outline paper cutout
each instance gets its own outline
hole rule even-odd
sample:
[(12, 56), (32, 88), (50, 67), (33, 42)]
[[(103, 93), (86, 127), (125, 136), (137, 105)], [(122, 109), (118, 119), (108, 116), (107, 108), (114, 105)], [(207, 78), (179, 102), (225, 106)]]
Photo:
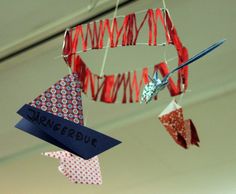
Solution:
[[(135, 13), (128, 14), (124, 19), (122, 26), (119, 29), (115, 17), (113, 28), (111, 28), (109, 19), (101, 20), (98, 25), (95, 21), (94, 25), (88, 24), (84, 27), (83, 25), (79, 25), (74, 29), (66, 30), (63, 48), (63, 53), (64, 59), (73, 72), (78, 73), (80, 78), (82, 90), (85, 94), (91, 95), (92, 100), (108, 103), (115, 103), (120, 92), (124, 95), (121, 100), (122, 103), (128, 103), (139, 102), (140, 89), (143, 85), (148, 83), (148, 68), (143, 68), (141, 78), (137, 79), (136, 71), (122, 73), (115, 75), (115, 74), (100, 76), (91, 72), (90, 68), (86, 64), (82, 59), (80, 55), (76, 53), (80, 43), (82, 44), (82, 48), (85, 52), (87, 49), (87, 44), (91, 45), (93, 49), (99, 49), (103, 48), (104, 34), (107, 30), (110, 43), (110, 48), (116, 47), (120, 40), (120, 38), (123, 46), (135, 45), (138, 37), (144, 25), (147, 25), (148, 31), (148, 46), (157, 46), (157, 26), (158, 20), (160, 20), (166, 36), (166, 43), (174, 45), (178, 56), (178, 65), (179, 65), (188, 60), (188, 53), (187, 48), (183, 46), (178, 35), (175, 27), (172, 23), (168, 10), (163, 10), (160, 8), (154, 9), (156, 10), (149, 9), (146, 14), (139, 27), (137, 26)], [(170, 78), (168, 88), (172, 97), (180, 94), (187, 89), (188, 83), (188, 68), (187, 66), (179, 70), (177, 84)], [(169, 72), (166, 63), (160, 63), (159, 65), (155, 65), (155, 71), (159, 70), (164, 78)], [(181, 85), (184, 85), (184, 90), (182, 89)]]
[(194, 145), (199, 146), (199, 141), (200, 143), (196, 129), (191, 119), (189, 119), (185, 121), (183, 115), (183, 110), (181, 106), (180, 106), (173, 100), (163, 111), (159, 116), (159, 119), (163, 125), (164, 126), (175, 141), (178, 144), (186, 149), (187, 148), (191, 145)]
[(212, 45), (206, 49), (205, 49), (184, 63), (174, 69), (170, 72), (161, 80), (158, 77), (158, 73), (156, 72), (154, 73), (154, 77), (152, 78), (149, 76), (150, 81), (144, 88), (141, 98), (141, 102), (143, 102), (147, 103), (151, 101), (154, 96), (155, 96), (169, 84), (169, 79), (173, 74), (175, 72), (178, 70), (183, 68), (195, 61), (199, 59), (207, 54), (219, 46), (224, 43), (225, 40), (223, 39)]
[(72, 182), (74, 183), (89, 184), (94, 184), (101, 185), (102, 183), (102, 179), (100, 167), (98, 157), (96, 156), (88, 160), (85, 160), (66, 151), (57, 151), (53, 152), (49, 152), (43, 153), (41, 154), (43, 155), (58, 159), (60, 160), (60, 164), (58, 167), (59, 171), (65, 176)]
[(15, 126), (18, 128), (35, 136), (55, 145), (75, 154), (85, 159), (88, 159), (97, 155), (117, 145), (121, 142), (87, 127), (83, 126), (83, 116), (81, 94), (79, 87), (78, 75), (74, 74), (65, 77), (55, 84), (41, 95), (34, 100), (30, 105), (25, 105), (17, 112), (24, 118)]

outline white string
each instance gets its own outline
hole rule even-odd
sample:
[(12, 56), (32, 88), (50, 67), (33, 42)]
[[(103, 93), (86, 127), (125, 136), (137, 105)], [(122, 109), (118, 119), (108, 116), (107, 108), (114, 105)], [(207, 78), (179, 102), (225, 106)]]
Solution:
[(96, 1), (90, 0), (90, 4), (88, 6), (88, 10), (91, 11), (94, 9), (99, 1), (100, 0), (94, 0)]
[(166, 5), (165, 0), (162, 0), (162, 2), (164, 10), (166, 10)]
[[(135, 71), (139, 71), (143, 69), (144, 68), (140, 68), (126, 72), (125, 73), (131, 72), (129, 73), (131, 73)], [(87, 98), (88, 99), (91, 101), (95, 101), (93, 100), (91, 100), (91, 98), (88, 93), (84, 93), (84, 94)], [(176, 57), (174, 57), (169, 59), (168, 58), (167, 62), (170, 62), (178, 58)], [(112, 103), (115, 104), (122, 104), (120, 103), (124, 104), (121, 102), (115, 101), (117, 102)], [(154, 66), (152, 65), (150, 65), (145, 67), (150, 68)], [(119, 74), (117, 73), (113, 74), (115, 75)]]
[[(54, 58), (56, 59), (62, 57), (67, 57), (72, 54), (80, 54), (88, 51), (95, 50), (100, 50), (105, 49), (111, 46), (107, 45), (107, 46), (103, 46), (103, 47), (98, 49), (90, 48), (86, 49), (86, 51), (80, 50), (75, 53), (73, 53), (66, 55), (61, 55)], [(156, 44), (158, 45), (150, 45), (147, 43), (137, 43), (134, 45), (126, 45), (126, 47), (129, 46), (127, 47), (138, 46), (165, 46), (168, 44), (165, 42), (161, 43)], [(124, 47), (124, 45), (120, 44), (119, 43), (116, 47), (110, 48), (113, 49), (117, 47)]]
[(68, 68), (69, 74), (72, 74), (72, 70), (68, 65)]
[[(103, 60), (102, 67), (100, 72), (100, 76), (102, 76), (104, 72), (105, 64), (107, 59), (109, 48), (110, 40), (108, 37), (107, 42), (106, 48)], [(114, 18), (116, 17), (118, 9), (119, 4), (119, 0), (117, 0), (116, 5), (115, 11), (114, 11), (112, 23), (111, 28), (113, 29), (114, 22)]]
[[(101, 19), (96, 19), (98, 20), (93, 20), (93, 21), (81, 24), (82, 25), (86, 25), (96, 23), (101, 21)], [(148, 9), (144, 9), (136, 12), (132, 12), (136, 15), (138, 15), (144, 13), (148, 11)], [(115, 18), (122, 18), (126, 17), (128, 15), (117, 15), (119, 16), (115, 16)], [(161, 8), (160, 9), (168, 11), (167, 8), (163, 8), (165, 7)], [(114, 19), (114, 18), (108, 18), (109, 21), (110, 19), (110, 21)], [(71, 28), (72, 30), (76, 28), (76, 26), (75, 26)]]
[[(168, 65), (167, 60), (167, 49), (165, 46), (164, 51), (164, 53), (163, 54), (165, 63)], [(163, 8), (165, 10), (167, 10), (165, 0), (162, 0)], [(164, 10), (163, 14), (164, 12), (164, 24), (166, 27), (166, 13)], [(167, 45), (167, 41), (166, 39), (166, 43)]]
[[(163, 55), (164, 59), (164, 61), (168, 66), (167, 59), (167, 47), (164, 47)], [(166, 44), (167, 44), (167, 43), (166, 42)]]
[[(178, 101), (178, 104), (181, 105), (182, 103), (182, 102), (184, 95), (185, 92), (183, 92), (183, 94), (182, 92)], [(184, 91), (184, 84), (181, 84), (181, 91)], [(177, 100), (176, 99), (176, 101), (177, 101)]]
[[(83, 94), (88, 98), (86, 99), (92, 102), (94, 102), (94, 100), (91, 100), (91, 98), (88, 93), (84, 94), (86, 93)], [(178, 58), (176, 57), (174, 57), (169, 59), (168, 58), (167, 62), (170, 62)], [(117, 101), (115, 102), (111, 103), (113, 104), (124, 104), (124, 103)], [(144, 69), (142, 68), (137, 68), (139, 69), (134, 69), (138, 71)], [(152, 65), (150, 65), (146, 67), (148, 67), (149, 68), (154, 66)], [(113, 74), (115, 75), (119, 74), (117, 73)], [(133, 72), (134, 71), (129, 71), (129, 72)], [(125, 103), (128, 104), (129, 104), (129, 102)], [(128, 73), (128, 72), (124, 72), (127, 73)], [(136, 103), (139, 104), (141, 103)]]

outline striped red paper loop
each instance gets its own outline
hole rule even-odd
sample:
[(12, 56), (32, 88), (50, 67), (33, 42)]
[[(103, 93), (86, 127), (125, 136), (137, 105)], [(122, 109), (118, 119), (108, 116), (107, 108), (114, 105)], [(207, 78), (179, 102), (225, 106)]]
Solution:
[[(111, 48), (117, 47), (118, 43), (124, 46), (136, 45), (138, 37), (144, 26), (147, 25), (148, 29), (147, 44), (150, 46), (157, 46), (158, 31), (157, 24), (159, 19), (165, 33), (166, 43), (169, 44), (174, 45), (178, 56), (178, 65), (179, 65), (188, 60), (188, 50), (183, 45), (172, 22), (168, 11), (160, 8), (156, 9), (148, 9), (145, 15), (139, 26), (137, 24), (136, 14), (132, 13), (125, 16), (120, 27), (118, 26), (117, 17), (112, 20), (107, 19), (96, 22), (90, 23), (83, 25), (79, 25), (72, 29), (67, 30), (64, 37), (63, 54), (65, 62), (72, 68), (72, 72), (75, 72), (79, 74), (82, 88), (85, 94), (89, 93), (94, 101), (99, 101), (107, 103), (115, 103), (118, 99), (117, 97), (119, 93), (123, 92), (121, 102), (124, 103), (128, 103), (139, 102), (140, 91), (143, 85), (148, 83), (148, 67), (143, 67), (141, 78), (139, 79), (135, 70), (131, 72), (127, 72), (116, 74), (100, 76), (92, 72), (76, 51), (80, 48), (86, 53), (88, 44), (91, 45), (91, 49), (103, 49), (105, 32), (107, 32)], [(188, 67), (186, 66), (178, 71), (178, 78), (176, 84), (172, 78), (169, 78), (169, 83), (168, 88), (171, 96), (175, 96), (183, 93), (181, 85), (184, 84), (184, 92), (187, 88), (188, 84)], [(163, 77), (170, 72), (166, 63), (162, 62), (154, 66), (153, 71), (159, 71)], [(110, 25), (112, 21), (114, 25)]]

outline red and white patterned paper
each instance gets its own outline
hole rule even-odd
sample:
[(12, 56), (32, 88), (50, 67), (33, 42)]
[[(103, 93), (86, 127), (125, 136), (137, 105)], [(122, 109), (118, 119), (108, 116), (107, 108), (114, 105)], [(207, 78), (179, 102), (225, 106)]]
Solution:
[(32, 106), (42, 110), (53, 114), (76, 123), (83, 125), (83, 112), (82, 105), (81, 92), (79, 79), (77, 74), (75, 72), (74, 74), (70, 74), (66, 76), (53, 85), (47, 90), (35, 99), (30, 103), (28, 103)]
[(54, 152), (49, 152), (43, 153), (43, 155), (58, 159), (60, 160), (60, 164), (58, 167), (59, 171), (63, 174), (71, 181), (74, 183), (89, 184), (98, 184), (98, 185), (102, 184), (102, 179), (100, 167), (98, 157), (96, 156), (88, 160), (83, 160), (85, 159), (76, 156), (66, 151), (56, 151)]
[[(34, 107), (71, 121), (80, 125), (84, 125), (83, 117), (83, 113), (81, 93), (80, 84), (78, 75), (75, 73), (66, 76), (53, 85), (29, 104)], [(101, 184), (102, 180), (98, 158), (99, 157), (95, 157), (89, 160), (85, 160), (66, 151), (58, 151), (56, 152), (48, 152), (44, 154), (48, 156), (53, 157), (60, 159), (59, 171), (67, 177), (73, 182), (77, 183), (92, 184)]]
[(172, 101), (164, 110), (159, 116), (159, 119), (163, 125), (164, 126), (175, 141), (178, 144), (185, 148), (187, 148), (192, 144), (197, 145), (198, 147), (199, 140), (198, 135), (195, 127), (191, 119), (185, 120), (184, 121), (183, 111), (182, 107), (178, 105), (175, 101)]

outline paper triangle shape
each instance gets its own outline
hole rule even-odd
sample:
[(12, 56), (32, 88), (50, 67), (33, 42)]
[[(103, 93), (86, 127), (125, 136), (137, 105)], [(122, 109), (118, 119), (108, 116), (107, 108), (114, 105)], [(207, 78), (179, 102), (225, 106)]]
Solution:
[(83, 112), (82, 101), (80, 85), (78, 74), (74, 73), (75, 74), (70, 74), (66, 76), (53, 85), (40, 95), (31, 102), (28, 104), (34, 107), (53, 114), (81, 125), (84, 125), (83, 118)]

